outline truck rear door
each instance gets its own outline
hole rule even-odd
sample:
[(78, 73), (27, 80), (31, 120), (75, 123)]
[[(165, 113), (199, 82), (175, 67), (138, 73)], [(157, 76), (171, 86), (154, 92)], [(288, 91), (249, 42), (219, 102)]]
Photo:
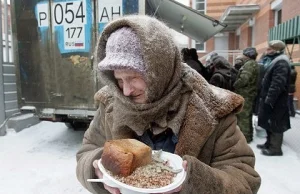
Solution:
[(88, 0), (60, 1), (51, 1), (38, 0), (36, 1), (15, 1), (16, 32), (18, 47), (18, 51), (16, 54), (18, 59), (20, 78), (20, 86), (19, 90), (24, 104), (29, 104), (43, 108), (78, 108), (87, 109), (94, 108), (93, 96), (96, 91), (97, 87), (96, 77), (92, 67), (91, 58), (95, 40), (95, 35), (93, 29), (93, 1)]

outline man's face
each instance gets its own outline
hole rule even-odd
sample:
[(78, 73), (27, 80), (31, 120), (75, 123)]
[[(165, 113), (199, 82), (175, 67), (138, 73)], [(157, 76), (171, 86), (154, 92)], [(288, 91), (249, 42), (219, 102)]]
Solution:
[(146, 103), (146, 97), (145, 93), (146, 89), (146, 85), (145, 81), (143, 77), (140, 73), (130, 70), (114, 70), (114, 76), (120, 89), (121, 89), (124, 95), (129, 97), (131, 100), (137, 103), (142, 104)]
[(268, 47), (266, 51), (267, 56), (268, 55), (272, 54), (271, 55), (275, 53), (276, 51), (273, 49), (269, 47)]

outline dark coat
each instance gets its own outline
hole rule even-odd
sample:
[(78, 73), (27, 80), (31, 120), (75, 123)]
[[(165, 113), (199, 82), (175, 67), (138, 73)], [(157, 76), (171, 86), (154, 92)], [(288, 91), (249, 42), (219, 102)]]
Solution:
[(231, 90), (231, 74), (230, 69), (217, 69), (213, 74), (209, 82), (209, 83), (213, 85), (224, 89)]
[(289, 129), (290, 129), (290, 125), (288, 105), (288, 91), (289, 87), (290, 67), (288, 57), (285, 55), (278, 55), (265, 70), (265, 74), (262, 82), (260, 96), (259, 112), (258, 117), (258, 125), (270, 131), (277, 133), (281, 133)]
[(185, 62), (186, 64), (190, 66), (190, 67), (194, 69), (200, 74), (203, 76), (204, 76), (205, 72), (204, 73), (205, 69), (204, 66), (196, 61), (190, 58), (191, 59), (186, 59)]
[(217, 56), (212, 60), (214, 70), (212, 76), (209, 81), (209, 83), (213, 85), (224, 89), (231, 90), (232, 90), (231, 75), (231, 66), (227, 60), (223, 57), (221, 56)]
[(293, 66), (291, 69), (290, 81), (289, 92), (290, 93), (295, 93), (296, 90), (295, 87), (296, 89), (295, 85), (297, 76), (297, 72)]

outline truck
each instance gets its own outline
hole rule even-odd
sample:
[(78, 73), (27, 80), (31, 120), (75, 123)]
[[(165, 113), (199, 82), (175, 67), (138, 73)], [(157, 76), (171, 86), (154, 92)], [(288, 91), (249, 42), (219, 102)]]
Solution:
[(14, 46), (14, 59), (16, 68), (18, 100), (21, 111), (29, 111), (34, 110), (41, 120), (65, 122), (75, 128), (87, 126), (92, 119), (97, 107), (93, 99), (94, 95), (102, 86), (99, 82), (95, 63), (93, 57), (97, 39), (108, 22), (124, 15), (133, 14), (147, 14), (162, 20), (172, 29), (200, 42), (204, 42), (227, 26), (210, 17), (172, 0), (34, 0), (28, 1), (11, 0), (12, 22), (12, 30)]

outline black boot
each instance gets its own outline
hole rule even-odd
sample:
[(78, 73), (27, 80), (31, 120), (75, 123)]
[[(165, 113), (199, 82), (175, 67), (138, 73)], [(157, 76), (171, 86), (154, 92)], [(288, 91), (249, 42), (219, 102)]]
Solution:
[(257, 144), (257, 148), (260, 149), (268, 149), (269, 147), (270, 146), (266, 143), (262, 144)]
[(283, 155), (282, 150), (275, 150), (267, 149), (263, 149), (262, 152), (263, 155), (270, 156), (282, 156)]
[(270, 144), (269, 148), (264, 149), (262, 150), (262, 154), (268, 156), (282, 156), (283, 154), (281, 149), (283, 138), (283, 133), (272, 133), (270, 137)]
[(267, 135), (267, 139), (265, 143), (263, 144), (257, 144), (257, 148), (262, 149), (268, 149), (270, 145), (270, 139), (271, 133), (267, 130), (266, 129)]

